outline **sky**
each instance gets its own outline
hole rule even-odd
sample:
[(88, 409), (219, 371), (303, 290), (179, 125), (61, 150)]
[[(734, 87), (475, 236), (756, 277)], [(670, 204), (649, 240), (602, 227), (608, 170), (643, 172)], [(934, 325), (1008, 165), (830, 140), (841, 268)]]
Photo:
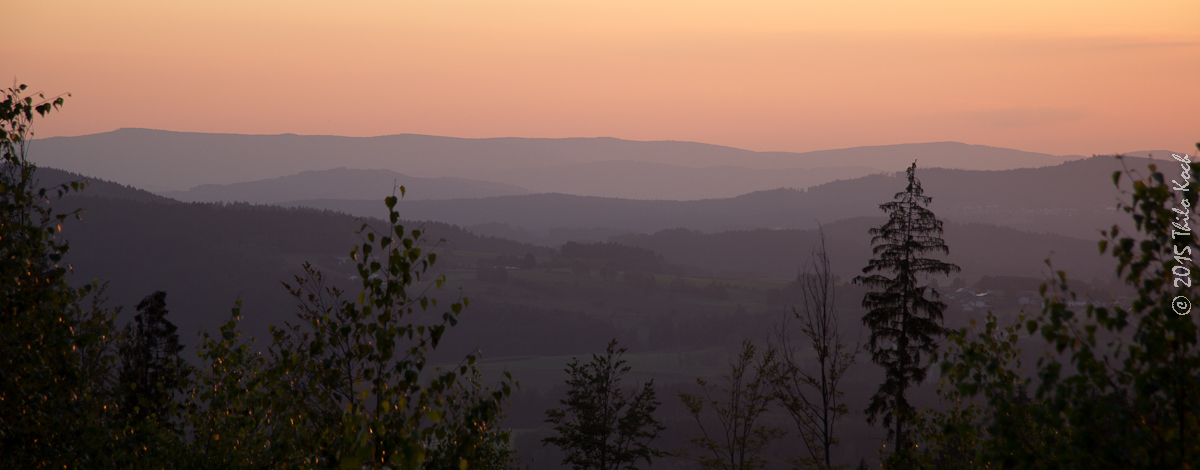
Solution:
[(64, 109), (34, 126), (38, 137), (90, 134), (131, 127), (197, 132), (368, 136), (408, 133), (466, 137), (614, 137), (626, 139), (696, 141), (762, 151), (800, 151), (915, 142), (954, 141), (1063, 155), (1085, 155), (1157, 149), (1194, 152), (1200, 136), (1200, 1), (915, 0), (775, 1), (622, 1), (447, 1), (0, 0), (0, 80), (21, 82), (50, 95), (71, 92)]

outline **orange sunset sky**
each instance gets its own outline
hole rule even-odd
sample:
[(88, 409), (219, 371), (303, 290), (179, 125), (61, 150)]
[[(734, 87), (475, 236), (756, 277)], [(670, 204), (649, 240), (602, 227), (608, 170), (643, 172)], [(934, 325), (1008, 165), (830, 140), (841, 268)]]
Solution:
[(38, 137), (90, 134), (128, 127), (204, 132), (328, 134), (358, 136), (411, 133), (466, 137), (615, 137), (638, 140), (689, 140), (757, 150), (799, 151), (912, 142), (957, 141), (1057, 154), (1089, 154), (1158, 149), (1194, 152), (1200, 131), (1200, 1), (699, 1), (380, 1), (2, 0), (3, 26), (0, 30), (0, 76), (51, 94), (72, 92), (62, 111), (36, 123)]

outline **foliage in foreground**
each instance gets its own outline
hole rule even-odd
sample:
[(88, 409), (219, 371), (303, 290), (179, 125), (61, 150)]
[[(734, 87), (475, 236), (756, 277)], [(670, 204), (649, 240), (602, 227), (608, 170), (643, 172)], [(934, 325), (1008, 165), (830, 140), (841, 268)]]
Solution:
[[(786, 434), (786, 430), (763, 422), (777, 398), (775, 390), (780, 374), (779, 350), (773, 347), (759, 348), (749, 341), (744, 341), (738, 358), (730, 365), (730, 372), (723, 377), (724, 385), (712, 384), (697, 377), (697, 384), (702, 390), (701, 394), (680, 393), (680, 398), (697, 424), (701, 434), (690, 439), (702, 452), (699, 458), (700, 467), (707, 470), (755, 470), (765, 468), (769, 462), (760, 454), (773, 442)], [(705, 418), (706, 414), (715, 417), (716, 424)], [(706, 407), (712, 413), (705, 413)]]
[[(451, 370), (428, 367), (426, 358), (468, 303), (465, 297), (441, 310), (427, 291), (442, 287), (445, 277), (424, 279), (437, 257), (419, 247), (424, 232), (399, 226), (395, 195), (386, 198), (391, 224), (382, 232), (363, 224), (360, 244), (351, 252), (363, 286), (360, 294), (347, 300), (339, 289), (324, 286), (322, 274), (306, 266), (307, 275), (286, 288), (298, 299), (298, 324), (272, 329), (272, 342), (264, 356), (238, 331), (240, 304), (215, 337), (204, 332), (198, 350), (201, 366), (194, 368), (177, 359), (181, 346), (166, 316), (165, 293), (155, 293), (138, 306), (137, 326), (119, 332), (112, 324), (116, 311), (103, 309), (96, 285), (73, 289), (64, 278), (68, 268), (60, 264), (69, 247), (59, 236), (67, 214), (53, 214), (49, 196), (83, 188), (76, 182), (54, 190), (39, 189), (24, 149), (34, 114), (44, 115), (62, 104), (62, 97), (35, 103), (22, 86), (10, 88), (0, 108), (3, 169), (0, 173), (0, 408), (0, 452), (10, 466), (25, 468), (456, 468), (504, 468), (514, 464), (506, 432), (496, 426), (510, 391), (511, 377), (492, 388), (482, 383), (472, 354)], [(429, 310), (438, 315), (431, 323), (416, 319)]]
[(565, 455), (562, 463), (578, 470), (635, 470), (640, 461), (652, 466), (652, 458), (665, 456), (664, 452), (652, 447), (652, 443), (664, 428), (653, 412), (662, 404), (658, 401), (652, 380), (626, 391), (621, 385), (622, 377), (632, 369), (622, 357), (626, 349), (617, 347), (616, 339), (607, 344), (605, 355), (594, 355), (591, 362), (583, 364), (576, 357), (567, 367), (569, 389), (566, 399), (560, 401), (562, 407), (548, 410), (546, 422), (553, 424), (556, 435), (544, 439), (543, 444), (552, 444), (560, 448)]
[[(1174, 156), (1169, 177), (1152, 165), (1145, 177), (1131, 171), (1113, 173), (1114, 184), (1127, 174), (1133, 181), (1130, 201), (1118, 207), (1132, 218), (1135, 231), (1123, 234), (1116, 225), (1106, 232), (1098, 247), (1118, 259), (1117, 274), (1137, 292), (1129, 306), (1090, 303), (1080, 311), (1067, 306), (1077, 296), (1068, 288), (1066, 274), (1059, 271), (1055, 280), (1043, 286), (1044, 307), (1039, 315), (1004, 328), (991, 315), (981, 331), (971, 335), (966, 329), (950, 334), (951, 346), (943, 356), (942, 371), (946, 396), (957, 405), (947, 413), (930, 413), (923, 441), (929, 444), (910, 461), (891, 461), (893, 468), (935, 468), (947, 462), (956, 468), (1160, 468), (1194, 469), (1200, 458), (1200, 312), (1192, 311), (1196, 211), (1199, 167), (1186, 156)], [(1032, 375), (1021, 369), (1019, 341), (1022, 330), (1044, 341), (1047, 352), (1037, 361)], [(1037, 387), (1032, 397), (1026, 390)]]
[(70, 214), (55, 214), (46, 203), (52, 196), (83, 188), (77, 183), (51, 189), (37, 188), (33, 179), (34, 168), (26, 161), (26, 144), (32, 133), (30, 126), (35, 114), (41, 117), (62, 105), (63, 97), (47, 99), (42, 95), (25, 96), (25, 85), (7, 89), (4, 101), (0, 103), (0, 150), (3, 160), (0, 172), (0, 405), (0, 445), (6, 460), (16, 463), (27, 462), (29, 467), (74, 465), (90, 462), (98, 453), (92, 450), (106, 446), (105, 422), (112, 418), (103, 395), (107, 385), (102, 379), (113, 371), (112, 356), (98, 354), (111, 349), (111, 312), (88, 310), (81, 304), (94, 287), (72, 288), (65, 280), (67, 269), (59, 264), (69, 247), (60, 237), (61, 225)]

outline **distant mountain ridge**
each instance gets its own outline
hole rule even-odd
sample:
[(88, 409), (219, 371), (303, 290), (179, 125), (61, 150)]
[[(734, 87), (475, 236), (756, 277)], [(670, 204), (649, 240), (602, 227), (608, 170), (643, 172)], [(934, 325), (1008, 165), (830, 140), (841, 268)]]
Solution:
[[(596, 167), (585, 165), (606, 162), (637, 162), (688, 168), (739, 167), (744, 174), (754, 175), (753, 170), (790, 170), (795, 175), (804, 175), (800, 170), (826, 169), (827, 175), (812, 174), (782, 182), (770, 172), (759, 172), (754, 178), (772, 177), (753, 187), (740, 183), (733, 193), (776, 187), (804, 187), (881, 171), (899, 171), (916, 159), (921, 166), (989, 170), (1047, 166), (1078, 158), (951, 142), (919, 143), (804, 152), (759, 152), (692, 142), (658, 141), (641, 142), (602, 137), (551, 139), (519, 138), (472, 139), (405, 134), (374, 137), (210, 134), (123, 128), (112, 132), (73, 137), (56, 137), (32, 141), (36, 163), (158, 191), (184, 191), (203, 184), (230, 184), (283, 177), (305, 171), (336, 168), (381, 168), (421, 178), (452, 177), (491, 181), (523, 187), (538, 193), (581, 188), (583, 182), (594, 182)], [(694, 199), (729, 196), (731, 190), (706, 182), (704, 175), (665, 177), (687, 173), (660, 166), (654, 168), (661, 173), (633, 185), (648, 166), (609, 164), (607, 176), (614, 184), (580, 194), (608, 197), (654, 197), (664, 199)], [(695, 188), (714, 188), (706, 193)]]
[[(802, 190), (779, 189), (749, 193), (737, 197), (686, 201), (655, 201), (577, 196), (564, 194), (539, 194), (466, 200), (400, 201), (399, 210), (406, 217), (484, 228), (525, 230), (542, 232), (556, 228), (587, 229), (649, 233), (675, 228), (713, 232), (764, 228), (811, 229), (822, 223), (858, 217), (880, 216), (879, 205), (892, 199), (905, 185), (903, 174), (889, 173), (832, 182)], [(1112, 185), (1111, 174), (1123, 168), (1112, 156), (1099, 156), (1044, 168), (997, 171), (973, 171), (918, 167), (917, 176), (922, 182), (926, 194), (934, 198), (930, 208), (942, 218), (963, 223), (985, 223), (1034, 232), (1051, 232), (1089, 240), (1122, 218), (1114, 209), (1122, 193)], [(334, 200), (302, 200), (286, 204), (320, 208), (367, 216), (382, 216), (373, 201)], [(1156, 154), (1157, 159), (1126, 158), (1128, 168), (1142, 168), (1162, 157)]]
[(762, 169), (733, 166), (718, 166), (699, 168), (638, 161), (602, 161), (537, 168), (526, 168), (494, 172), (482, 177), (492, 180), (513, 182), (528, 187), (536, 187), (541, 192), (641, 200), (692, 200), (733, 197), (757, 191), (781, 188), (801, 189), (832, 181), (851, 179), (881, 172), (877, 169), (861, 166)]
[[(486, 176), (492, 179), (502, 179), (538, 186), (543, 192), (588, 195), (614, 193), (625, 199), (666, 200), (692, 200), (716, 197), (733, 197), (752, 192), (782, 187), (803, 188), (824, 182), (854, 178), (879, 172), (871, 168), (853, 167), (766, 170), (735, 167), (693, 168), (643, 162), (615, 161), (576, 164), (553, 167), (511, 170)], [(206, 202), (245, 202), (274, 204), (297, 200), (326, 199), (373, 199), (389, 194), (394, 184), (403, 184), (409, 192), (409, 200), (444, 199), (461, 199), (532, 194), (536, 192), (521, 186), (482, 180), (450, 177), (420, 178), (384, 169), (363, 170), (342, 168), (327, 170), (311, 170), (284, 177), (224, 185), (200, 185), (185, 191), (165, 191), (160, 194), (183, 201)], [(563, 173), (569, 173), (571, 178), (561, 178)]]
[[(44, 186), (81, 178), (92, 182), (84, 191), (54, 204), (59, 211), (80, 207), (88, 211), (82, 220), (67, 219), (63, 233), (71, 243), (70, 262), (74, 267), (72, 282), (82, 283), (97, 279), (113, 281), (108, 294), (115, 304), (131, 305), (147, 293), (162, 289), (170, 292), (173, 311), (183, 332), (224, 322), (235, 299), (244, 299), (246, 328), (259, 332), (293, 312), (291, 300), (277, 283), (298, 273), (301, 261), (310, 261), (334, 278), (344, 280), (355, 272), (346, 248), (359, 239), (353, 232), (365, 221), (378, 226), (383, 223), (328, 211), (245, 204), (184, 203), (98, 179), (45, 168), (38, 170)], [(757, 229), (705, 233), (684, 229), (670, 229), (648, 234), (613, 235), (610, 239), (625, 245), (655, 250), (669, 262), (695, 266), (716, 275), (791, 278), (817, 241), (817, 231)], [(1112, 258), (1100, 256), (1091, 240), (1025, 232), (993, 225), (948, 223), (945, 237), (951, 248), (950, 260), (963, 266), (963, 277), (1006, 275), (1038, 278), (1045, 267), (1040, 261), (1054, 253), (1055, 267), (1069, 270), (1073, 276), (1106, 280), (1112, 274)], [(540, 261), (555, 256), (553, 249), (482, 235), (445, 223), (422, 221), (400, 204), (406, 226), (428, 228), (427, 240), (443, 248), (451, 261), (457, 252), (505, 254), (516, 258), (532, 252)], [(829, 247), (843, 280), (861, 268), (870, 253), (868, 230), (882, 220), (879, 213), (825, 224)], [(731, 212), (743, 204), (759, 205), (788, 200), (814, 191), (776, 190), (725, 200), (702, 201)], [(704, 206), (688, 209), (694, 202), (662, 201), (628, 201), (586, 198), (604, 202), (650, 203), (673, 211), (705, 216)], [(409, 201), (414, 204), (443, 203), (452, 201)], [(495, 199), (556, 196), (563, 195), (531, 195)], [(369, 203), (383, 208), (382, 200)]]
[(147, 203), (172, 204), (178, 204), (177, 200), (152, 193), (145, 190), (97, 178), (49, 167), (41, 167), (36, 170), (35, 177), (37, 181), (37, 187), (51, 190), (50, 194), (54, 196), (53, 190), (62, 185), (74, 182), (79, 182), (85, 185), (82, 190), (66, 192), (63, 196), (69, 199), (85, 196), (90, 198), (113, 199)]
[(324, 171), (305, 171), (294, 175), (259, 181), (221, 185), (210, 184), (197, 186), (186, 191), (166, 191), (163, 195), (183, 201), (194, 202), (209, 202), (230, 201), (272, 204), (298, 199), (317, 198), (342, 199), (380, 199), (390, 194), (397, 185), (404, 185), (410, 200), (474, 198), (530, 194), (528, 189), (507, 184), (450, 177), (432, 178), (418, 178), (384, 169), (369, 170), (349, 169), (343, 167)]

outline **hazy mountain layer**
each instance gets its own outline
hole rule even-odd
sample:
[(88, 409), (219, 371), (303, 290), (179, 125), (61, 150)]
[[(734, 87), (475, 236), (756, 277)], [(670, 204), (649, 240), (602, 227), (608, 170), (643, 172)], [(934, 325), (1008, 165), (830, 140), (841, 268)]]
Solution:
[(698, 168), (657, 163), (626, 161), (605, 161), (536, 168), (515, 169), (480, 175), (489, 180), (510, 182), (545, 192), (589, 196), (649, 200), (694, 200), (710, 198), (733, 197), (751, 192), (781, 188), (804, 188), (832, 181), (850, 179), (881, 172), (877, 169), (860, 166), (846, 166), (815, 168), (756, 169), (737, 166), (721, 166)]
[[(256, 329), (287, 319), (292, 304), (279, 283), (298, 273), (301, 263), (308, 260), (326, 272), (335, 283), (344, 282), (355, 273), (347, 254), (362, 221), (347, 215), (313, 210), (242, 204), (218, 204), (138, 201), (117, 197), (92, 197), (84, 195), (58, 203), (62, 209), (86, 208), (84, 220), (64, 223), (64, 235), (73, 247), (67, 259), (74, 268), (73, 278), (80, 283), (96, 279), (112, 281), (109, 293), (116, 304), (131, 305), (154, 290), (167, 290), (180, 327), (190, 330), (222, 321), (235, 300), (244, 299), (247, 326)], [(706, 234), (685, 230), (670, 230), (648, 235), (613, 236), (618, 243), (655, 250), (672, 263), (696, 267), (691, 275), (792, 278), (818, 240), (815, 230), (756, 230)], [(990, 274), (1042, 278), (1047, 256), (1076, 277), (1108, 279), (1112, 274), (1111, 261), (1096, 254), (1095, 242), (1056, 235), (1031, 233), (981, 224), (947, 224), (945, 239), (952, 250), (949, 259), (963, 267), (968, 283)], [(432, 222), (409, 222), (405, 225), (428, 227), (428, 240), (445, 248), (449, 256), (438, 265), (464, 265), (454, 253), (492, 253), (520, 257), (531, 252), (544, 262), (555, 254), (549, 249), (473, 234), (453, 226)], [(858, 272), (869, 257), (870, 244), (866, 229), (879, 224), (880, 218), (859, 218), (827, 225), (825, 229), (836, 271), (844, 280)]]
[[(1111, 256), (1100, 256), (1095, 241), (1050, 234), (1037, 234), (994, 225), (947, 223), (943, 237), (950, 249), (946, 261), (959, 265), (963, 270), (960, 275), (972, 283), (984, 276), (1016, 276), (1048, 279), (1051, 271), (1044, 261), (1051, 260), (1055, 270), (1067, 269), (1071, 276), (1087, 281), (1096, 278), (1108, 282), (1116, 266)], [(769, 230), (733, 231), (707, 234), (696, 231), (673, 229), (650, 234), (632, 234), (610, 237), (612, 242), (649, 249), (663, 254), (668, 262), (695, 266), (723, 276), (784, 278), (795, 277), (821, 239), (817, 230)], [(834, 273), (846, 281), (858, 275), (871, 257), (871, 238), (867, 231), (884, 223), (884, 217), (860, 217), (836, 222), (823, 227)]]
[[(553, 228), (648, 233), (679, 227), (708, 232), (765, 228), (802, 229), (849, 218), (881, 215), (879, 206), (905, 187), (903, 174), (879, 174), (829, 183), (802, 190), (784, 189), (756, 192), (732, 198), (685, 201), (654, 201), (576, 196), (563, 194), (541, 194), (468, 200), (402, 201), (399, 210), (409, 218), (480, 227), (485, 232), (537, 243), (542, 240), (560, 244), (561, 240), (547, 233)], [(940, 217), (950, 221), (985, 223), (1035, 232), (1052, 232), (1090, 240), (1117, 221), (1128, 221), (1114, 210), (1121, 193), (1112, 183), (1111, 175), (1123, 166), (1111, 156), (1099, 156), (1044, 168), (997, 171), (978, 171), (917, 168), (926, 194), (934, 198), (930, 207)], [(310, 200), (288, 203), (363, 215), (381, 217), (381, 210), (372, 201)], [(1150, 159), (1128, 158), (1127, 167), (1145, 169)]]
[[(262, 205), (182, 203), (89, 177), (92, 182), (83, 193), (55, 204), (61, 210), (86, 209), (83, 220), (68, 220), (63, 233), (73, 246), (69, 258), (79, 283), (96, 278), (114, 281), (110, 292), (115, 302), (128, 305), (155, 290), (167, 289), (188, 327), (215, 324), (239, 296), (247, 301), (250, 324), (262, 326), (284, 314), (290, 304), (278, 284), (297, 272), (302, 261), (311, 261), (341, 279), (354, 274), (346, 256), (362, 221), (350, 215), (304, 209), (287, 209)], [(817, 241), (816, 230), (743, 230), (707, 234), (685, 229), (672, 229), (648, 235), (607, 235), (618, 243), (655, 250), (672, 263), (694, 267), (699, 275), (789, 278), (794, 275)], [(1057, 269), (1066, 269), (1076, 277), (1108, 279), (1112, 262), (1097, 255), (1093, 236), (1088, 239), (1025, 232), (991, 225), (948, 223), (945, 238), (951, 249), (950, 260), (964, 267), (962, 275), (972, 281), (986, 275), (1038, 277), (1047, 269), (1042, 261), (1051, 257)], [(879, 224), (878, 213), (869, 218), (856, 218), (824, 225), (837, 272), (844, 278), (855, 275), (869, 256), (870, 244), (866, 229)], [(502, 254), (519, 257), (531, 252), (541, 259), (554, 255), (549, 249), (496, 238), (478, 236), (454, 226), (435, 222), (408, 222), (428, 227), (430, 243), (444, 238), (443, 247), (451, 251), (449, 263), (455, 263), (453, 251)], [(726, 200), (702, 201), (731, 214), (738, 206), (786, 208), (771, 202), (773, 197), (812, 196), (817, 190), (758, 193)], [(665, 212), (714, 217), (689, 207), (696, 203), (629, 201), (582, 198), (597, 203), (650, 204), (663, 207)], [(79, 176), (44, 168), (41, 174), (44, 184), (75, 179)], [(926, 185), (928, 193), (936, 193), (935, 172), (931, 170)], [(411, 201), (405, 204), (445, 203), (454, 201)], [(421, 218), (407, 210), (408, 221)], [(593, 215), (592, 224), (604, 220)]]
[(118, 199), (140, 202), (148, 202), (166, 204), (173, 204), (179, 201), (130, 186), (53, 168), (38, 168), (36, 175), (38, 187), (51, 190), (49, 194), (53, 197), (61, 186), (73, 182), (78, 182), (86, 184), (81, 191), (66, 191), (63, 196), (69, 198), (79, 197), (83, 195), (93, 198)]
[[(63, 232), (72, 247), (66, 259), (73, 267), (72, 281), (79, 284), (96, 279), (111, 281), (108, 294), (114, 304), (132, 305), (155, 290), (166, 290), (175, 321), (185, 332), (216, 324), (227, 316), (235, 300), (244, 300), (247, 327), (262, 336), (266, 325), (287, 320), (295, 303), (280, 284), (301, 273), (301, 264), (308, 261), (326, 273), (332, 285), (354, 286), (348, 278), (356, 273), (348, 252), (359, 239), (355, 233), (365, 221), (348, 215), (305, 209), (286, 209), (273, 206), (238, 204), (140, 202), (117, 198), (78, 196), (57, 203), (64, 210), (82, 208), (87, 211), (81, 220), (68, 219)], [(529, 251), (543, 257), (551, 253), (548, 249), (487, 237), (481, 237), (452, 226), (430, 222), (404, 222), (406, 228), (426, 227), (427, 241), (449, 253), (460, 250), (521, 256)], [(382, 220), (366, 220), (375, 227), (386, 227)]]
[(476, 198), (535, 193), (524, 187), (491, 181), (503, 180), (538, 188), (538, 192), (554, 192), (590, 196), (618, 196), (627, 199), (668, 200), (700, 199), (714, 196), (731, 197), (751, 192), (782, 187), (803, 188), (834, 180), (849, 179), (880, 172), (874, 169), (861, 167), (768, 170), (726, 166), (722, 167), (696, 168), (643, 162), (613, 161), (503, 171), (482, 175), (489, 181), (450, 177), (418, 178), (387, 170), (362, 170), (342, 168), (318, 171), (306, 171), (292, 176), (224, 185), (200, 185), (186, 191), (166, 191), (161, 194), (183, 201), (209, 202), (228, 201), (271, 203), (311, 199), (374, 199), (388, 194), (396, 183), (406, 186), (410, 200)]
[[(207, 134), (122, 128), (112, 132), (74, 137), (59, 137), (35, 140), (31, 153), (38, 164), (73, 171), (157, 191), (183, 191), (202, 184), (226, 184), (254, 181), (337, 167), (390, 169), (411, 176), (472, 178), (517, 185), (536, 191), (554, 191), (574, 188), (580, 181), (605, 182), (584, 178), (597, 169), (576, 164), (622, 161), (699, 168), (734, 166), (746, 169), (801, 169), (857, 167), (848, 174), (834, 172), (819, 178), (795, 178), (796, 184), (779, 183), (769, 172), (765, 187), (800, 187), (858, 174), (865, 170), (898, 171), (917, 159), (922, 166), (990, 170), (1052, 165), (1073, 158), (951, 142), (878, 146), (799, 153), (750, 151), (708, 144), (669, 141), (645, 142), (603, 138), (536, 139), (518, 138), (471, 139), (406, 134), (363, 138), (328, 136)], [(649, 178), (648, 186), (619, 186), (621, 181), (637, 181), (645, 167), (629, 166), (610, 170), (614, 192), (590, 193), (603, 196), (644, 197), (652, 188), (654, 196), (675, 199), (728, 196), (730, 187), (746, 190), (732, 178), (730, 184), (699, 184), (696, 179), (679, 176)], [(696, 186), (713, 188), (712, 192), (697, 191)]]
[(201, 185), (186, 191), (167, 191), (164, 195), (183, 201), (207, 202), (234, 201), (257, 203), (277, 203), (299, 199), (379, 199), (392, 194), (392, 189), (403, 184), (411, 200), (435, 199), (475, 198), (527, 194), (532, 193), (528, 189), (501, 183), (448, 177), (434, 178), (418, 178), (388, 170), (365, 170), (338, 168), (324, 171), (306, 171), (295, 175), (259, 181), (221, 185)]

